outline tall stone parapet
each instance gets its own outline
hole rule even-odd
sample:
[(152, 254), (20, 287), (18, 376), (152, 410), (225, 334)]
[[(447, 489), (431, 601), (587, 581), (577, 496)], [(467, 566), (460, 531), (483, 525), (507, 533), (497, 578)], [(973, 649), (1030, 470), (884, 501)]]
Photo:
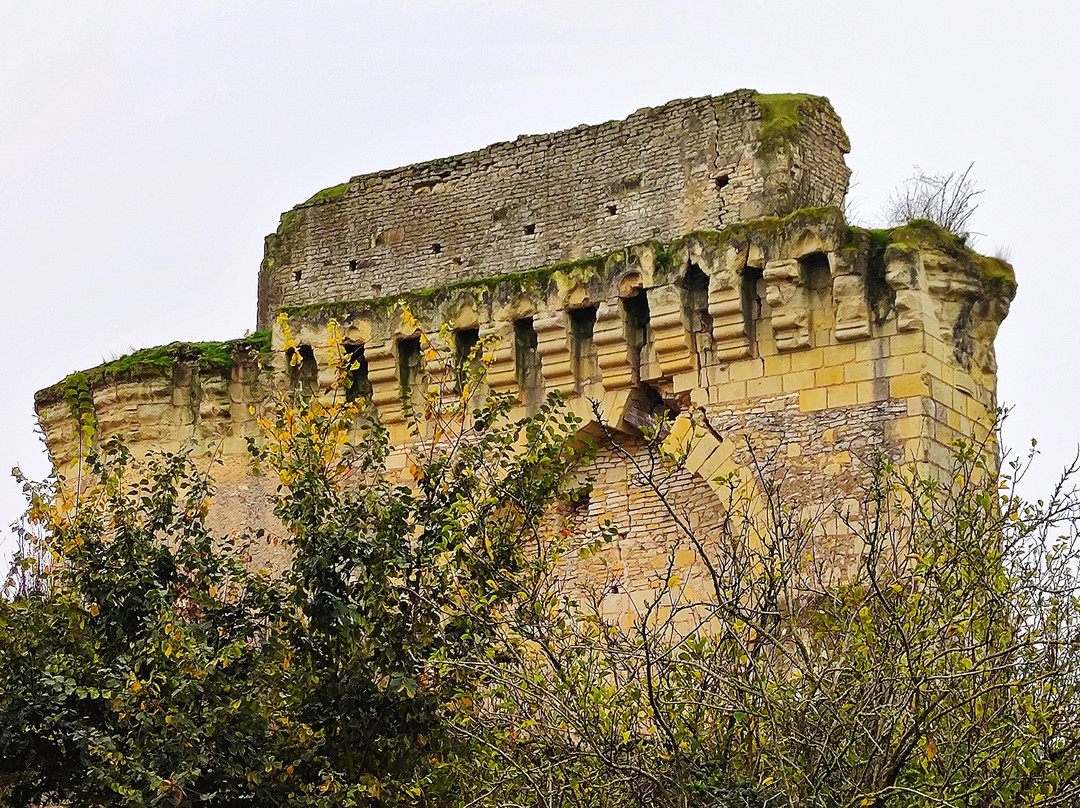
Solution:
[(695, 230), (718, 230), (731, 223), (815, 205), (842, 205), (850, 173), (842, 159), (850, 145), (828, 100), (806, 95), (764, 95), (742, 89), (727, 95), (675, 101), (660, 107), (643, 109), (623, 120), (496, 144), (476, 152), (361, 176), (322, 191), (283, 215), (278, 230), (267, 238), (259, 285), (259, 328), (270, 328), (276, 308), (332, 300), (361, 299), (534, 269), (580, 259), (651, 239), (668, 241)]
[[(268, 395), (275, 382), (265, 367), (271, 349), (269, 332), (260, 332), (229, 342), (179, 343), (143, 350), (85, 371), (77, 372), (35, 395), (35, 409), (56, 474), (69, 487), (77, 486), (84, 457), (114, 438), (122, 439), (137, 458), (156, 452), (193, 448), (196, 461), (211, 468), (218, 489), (212, 510), (214, 528), (225, 534), (275, 524), (261, 471), (249, 461), (248, 440), (262, 437), (256, 417), (272, 405)], [(266, 548), (256, 548), (251, 552), (257, 562), (272, 567), (281, 560)]]
[(229, 342), (179, 343), (143, 350), (85, 371), (73, 373), (60, 382), (35, 394), (35, 406), (55, 468), (63, 473), (77, 463), (82, 454), (114, 436), (141, 450), (156, 448), (174, 450), (187, 441), (205, 444), (224, 441), (227, 452), (239, 454), (246, 446), (246, 438), (258, 435), (250, 409), (264, 406), (270, 382), (260, 363), (270, 355), (270, 336), (267, 331)]

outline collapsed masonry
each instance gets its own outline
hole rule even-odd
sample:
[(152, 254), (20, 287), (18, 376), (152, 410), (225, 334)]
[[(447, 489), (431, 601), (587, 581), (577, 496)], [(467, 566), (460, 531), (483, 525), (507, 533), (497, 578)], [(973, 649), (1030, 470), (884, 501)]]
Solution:
[[(986, 435), (996, 409), (993, 340), (1016, 289), (1011, 266), (973, 253), (959, 239), (926, 221), (880, 232), (849, 227), (842, 214), (848, 141), (828, 101), (810, 96), (763, 96), (747, 90), (641, 110), (625, 120), (495, 145), (478, 152), (359, 177), (321, 192), (282, 216), (278, 231), (268, 237), (260, 277), (257, 333), (231, 343), (176, 344), (142, 352), (70, 377), (37, 395), (37, 411), (58, 473), (75, 469), (84, 443), (123, 434), (135, 452), (177, 447), (189, 439), (219, 446), (223, 463), (213, 515), (222, 530), (272, 524), (265, 495), (269, 485), (246, 453), (271, 390), (303, 385), (317, 391), (332, 381), (327, 326), (335, 318), (358, 365), (357, 378), (399, 448), (409, 440), (402, 406), (423, 363), (415, 331), (402, 322), (402, 303), (432, 332), (448, 323), (463, 346), (490, 332), (502, 338), (486, 383), (517, 395), (520, 415), (534, 410), (547, 392), (560, 389), (587, 424), (600, 418), (631, 457), (646, 452), (637, 426), (657, 408), (677, 413), (668, 441), (691, 445), (684, 469), (671, 479), (671, 497), (705, 532), (719, 517), (717, 478), (732, 472), (750, 478), (751, 445), (767, 463), (754, 473), (783, 473), (788, 494), (808, 506), (834, 505), (830, 534), (838, 570), (858, 557), (841, 522), (878, 456), (921, 462), (929, 471), (948, 469), (954, 439)], [(665, 565), (676, 534), (660, 502), (637, 479), (625, 454), (602, 447), (593, 468), (597, 486), (572, 523), (583, 535), (606, 518), (618, 526), (619, 538), (576, 573), (618, 581), (604, 607), (622, 615)], [(300, 357), (287, 357), (277, 314), (287, 314)], [(403, 470), (404, 452), (391, 456), (392, 469)]]

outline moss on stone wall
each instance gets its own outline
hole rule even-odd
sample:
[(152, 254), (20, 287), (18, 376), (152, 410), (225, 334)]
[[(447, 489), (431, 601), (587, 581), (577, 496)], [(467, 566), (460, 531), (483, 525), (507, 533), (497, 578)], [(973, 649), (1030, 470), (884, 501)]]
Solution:
[[(988, 293), (1011, 299), (1017, 287), (1012, 267), (1003, 260), (978, 255), (959, 238), (928, 220), (915, 220), (901, 227), (871, 230), (847, 226), (841, 211), (834, 207), (804, 208), (784, 217), (767, 217), (734, 224), (720, 231), (696, 231), (666, 244), (654, 240), (610, 253), (522, 272), (463, 281), (432, 288), (373, 298), (284, 307), (279, 310), (286, 315), (317, 320), (366, 314), (388, 321), (400, 307), (407, 306), (416, 313), (450, 315), (470, 298), (476, 302), (510, 302), (518, 295), (547, 295), (555, 282), (564, 289), (578, 282), (603, 296), (611, 292), (598, 287), (621, 275), (635, 251), (651, 250), (655, 258), (655, 284), (674, 283), (687, 259), (685, 252), (693, 242), (715, 251), (755, 244), (765, 253), (765, 261), (784, 241), (815, 233), (826, 243), (834, 239), (837, 251), (850, 252), (849, 261), (863, 263), (870, 287), (878, 279), (884, 289), (884, 270), (889, 252), (931, 250), (945, 254), (972, 278), (981, 278)], [(111, 377), (141, 373), (164, 375), (178, 362), (186, 362), (219, 374), (229, 374), (239, 350), (268, 354), (272, 345), (270, 331), (260, 331), (240, 340), (223, 342), (178, 343), (142, 350), (74, 375), (38, 394), (39, 401), (67, 395)]]
[(861, 232), (868, 234), (875, 249), (871, 259), (880, 254), (881, 260), (887, 261), (890, 253), (926, 251), (933, 251), (946, 255), (970, 275), (983, 281), (987, 292), (996, 296), (1005, 296), (1011, 299), (1015, 294), (1017, 287), (1014, 270), (1011, 265), (1002, 259), (980, 255), (968, 246), (965, 239), (954, 234), (928, 219), (915, 219), (905, 225), (883, 230), (862, 230), (858, 228), (848, 228), (852, 233)]
[(799, 139), (801, 122), (800, 117), (803, 106), (819, 97), (803, 94), (764, 94), (756, 93), (754, 97), (761, 111), (762, 119), (757, 151), (761, 155), (771, 154), (796, 143)]
[[(60, 399), (84, 401), (93, 387), (103, 381), (121, 377), (148, 376), (164, 376), (171, 373), (177, 363), (189, 363), (200, 369), (223, 375), (231, 373), (238, 352), (254, 352), (266, 357), (270, 352), (271, 331), (265, 330), (255, 332), (241, 339), (222, 342), (197, 342), (193, 343), (175, 342), (167, 345), (139, 350), (87, 370), (71, 374), (60, 382), (39, 392), (36, 396), (38, 403)], [(86, 408), (80, 405), (79, 412)]]
[(613, 256), (623, 254), (619, 250), (609, 256), (597, 256), (553, 265), (524, 272), (461, 281), (432, 288), (373, 298), (322, 302), (311, 304), (282, 307), (279, 311), (289, 317), (335, 316), (365, 311), (377, 316), (386, 317), (403, 305), (415, 311), (430, 308), (461, 293), (472, 293), (481, 298), (487, 298), (497, 293), (507, 294), (526, 293), (545, 294), (558, 273), (585, 284), (600, 275), (607, 261)]
[(384, 320), (400, 307), (407, 306), (416, 313), (431, 311), (465, 293), (482, 301), (496, 296), (504, 300), (516, 294), (546, 294), (558, 274), (570, 281), (588, 284), (614, 273), (636, 249), (652, 249), (655, 259), (657, 283), (672, 283), (685, 258), (679, 255), (694, 241), (719, 251), (731, 247), (742, 249), (753, 242), (767, 252), (787, 240), (815, 230), (825, 240), (835, 236), (836, 248), (863, 256), (870, 275), (883, 277), (887, 250), (935, 250), (946, 254), (971, 273), (986, 280), (988, 293), (1011, 297), (1017, 288), (1012, 267), (1002, 260), (979, 255), (957, 237), (928, 220), (915, 220), (905, 226), (888, 229), (867, 229), (848, 226), (840, 209), (833, 206), (803, 208), (783, 217), (766, 217), (733, 224), (720, 231), (696, 231), (666, 244), (653, 240), (602, 256), (594, 256), (524, 272), (463, 281), (432, 288), (379, 297), (283, 307), (280, 311), (290, 317), (313, 318), (343, 317), (365, 312)]
[(660, 276), (663, 280), (672, 268), (676, 256), (691, 241), (707, 244), (717, 250), (733, 247), (740, 249), (751, 243), (770, 248), (787, 239), (815, 229), (824, 234), (835, 233), (841, 242), (847, 225), (841, 210), (833, 205), (800, 209), (782, 217), (765, 217), (732, 224), (720, 231), (698, 230), (676, 240), (657, 253), (657, 263), (666, 271)]
[(311, 205), (326, 202), (334, 201), (344, 196), (347, 192), (350, 186), (350, 182), (346, 182), (323, 189), (315, 194), (303, 203), (303, 205)]
[(294, 209), (282, 214), (278, 229), (273, 235), (280, 239), (289, 239), (293, 237), (299, 229), (301, 220), (301, 214), (298, 210)]

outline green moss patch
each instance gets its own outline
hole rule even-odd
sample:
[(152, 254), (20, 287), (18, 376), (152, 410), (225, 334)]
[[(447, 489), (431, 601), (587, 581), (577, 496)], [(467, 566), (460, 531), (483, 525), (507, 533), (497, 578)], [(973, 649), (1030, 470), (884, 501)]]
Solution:
[(287, 239), (292, 237), (299, 230), (301, 219), (301, 215), (299, 211), (294, 209), (286, 212), (282, 215), (280, 223), (275, 235), (281, 239)]
[(345, 182), (319, 191), (303, 203), (304, 206), (327, 202), (334, 201), (344, 196), (350, 187), (350, 182)]
[[(438, 304), (464, 292), (471, 292), (481, 300), (497, 294), (507, 296), (518, 293), (545, 294), (557, 274), (584, 284), (604, 276), (610, 264), (622, 265), (635, 248), (629, 247), (601, 256), (593, 256), (523, 272), (455, 282), (441, 286), (373, 298), (332, 301), (282, 307), (279, 311), (289, 317), (341, 317), (366, 312), (379, 317), (389, 317), (400, 305), (406, 305), (416, 313), (434, 308)], [(814, 226), (832, 227), (840, 231), (846, 227), (842, 212), (836, 207), (826, 206), (799, 210), (785, 217), (767, 217), (733, 224), (721, 231), (695, 231), (666, 245), (654, 240), (634, 246), (651, 248), (654, 252), (658, 279), (666, 278), (675, 267), (677, 256), (690, 240), (705, 242), (719, 249), (730, 243), (741, 243), (751, 239), (760, 241), (776, 238)]]
[(975, 277), (981, 277), (985, 282), (985, 289), (992, 294), (1013, 297), (1017, 288), (1014, 270), (1011, 265), (1001, 259), (980, 255), (967, 245), (964, 238), (957, 236), (928, 219), (916, 219), (904, 225), (893, 228), (868, 230), (850, 226), (848, 243), (856, 246), (868, 242), (870, 264), (882, 263), (881, 271), (890, 254), (911, 253), (922, 250), (931, 250), (944, 254)]
[(139, 350), (88, 370), (71, 374), (59, 383), (39, 392), (37, 398), (39, 402), (60, 398), (81, 401), (87, 397), (90, 389), (101, 381), (122, 376), (163, 376), (171, 372), (176, 363), (191, 363), (198, 368), (225, 375), (230, 373), (234, 365), (234, 357), (239, 352), (256, 352), (263, 357), (270, 353), (271, 331), (264, 330), (255, 332), (242, 339), (220, 342), (198, 342), (192, 343), (176, 342), (162, 346)]
[(390, 318), (400, 306), (408, 306), (416, 315), (435, 311), (443, 304), (470, 294), (479, 302), (494, 298), (507, 300), (519, 293), (546, 295), (552, 282), (560, 275), (569, 281), (587, 284), (609, 276), (616, 265), (622, 266), (636, 248), (653, 250), (657, 283), (671, 282), (689, 242), (696, 241), (718, 251), (730, 247), (741, 249), (750, 242), (771, 250), (788, 239), (798, 239), (808, 230), (815, 230), (827, 240), (835, 236), (837, 248), (865, 255), (869, 273), (883, 282), (886, 251), (930, 249), (946, 253), (973, 274), (986, 279), (988, 292), (1010, 295), (1015, 292), (1015, 278), (1011, 267), (1002, 260), (978, 255), (955, 236), (928, 220), (916, 220), (902, 227), (870, 230), (848, 226), (841, 210), (831, 205), (797, 210), (785, 217), (765, 217), (733, 224), (720, 231), (696, 231), (666, 244), (653, 240), (601, 256), (594, 256), (523, 272), (455, 282), (447, 285), (372, 298), (332, 301), (283, 307), (279, 311), (290, 317), (330, 319), (366, 314), (382, 319)]
[(470, 292), (483, 299), (499, 292), (507, 294), (532, 292), (544, 295), (557, 274), (562, 274), (585, 283), (600, 275), (607, 261), (618, 254), (612, 252), (611, 256), (591, 257), (523, 272), (462, 281), (422, 290), (411, 291), (374, 298), (334, 301), (282, 307), (279, 311), (290, 317), (306, 317), (322, 314), (330, 316), (362, 311), (366, 311), (386, 317), (403, 305), (415, 310), (423, 310), (463, 292)]
[(759, 138), (758, 151), (760, 155), (772, 154), (785, 147), (793, 145), (799, 138), (801, 123), (800, 116), (802, 108), (818, 97), (804, 94), (755, 94), (754, 98), (761, 110), (762, 120)]

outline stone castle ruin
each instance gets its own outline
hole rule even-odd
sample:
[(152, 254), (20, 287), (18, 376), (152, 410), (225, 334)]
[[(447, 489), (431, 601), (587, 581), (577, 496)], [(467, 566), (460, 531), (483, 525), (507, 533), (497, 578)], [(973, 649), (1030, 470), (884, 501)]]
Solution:
[[(487, 333), (502, 338), (486, 384), (517, 396), (519, 414), (533, 413), (548, 392), (560, 389), (587, 424), (601, 420), (622, 450), (601, 449), (592, 469), (597, 484), (573, 523), (581, 531), (610, 518), (619, 537), (598, 556), (596, 573), (627, 581), (609, 606), (616, 614), (671, 553), (669, 518), (654, 495), (636, 481), (629, 459), (646, 452), (638, 426), (662, 408), (674, 416), (669, 439), (691, 447), (684, 466), (671, 480), (671, 495), (702, 530), (718, 518), (718, 477), (732, 473), (753, 476), (751, 446), (783, 472), (788, 493), (808, 506), (828, 497), (839, 513), (867, 480), (873, 456), (920, 463), (929, 471), (948, 469), (955, 439), (987, 435), (996, 409), (993, 339), (1017, 288), (1011, 266), (973, 253), (961, 240), (926, 220), (884, 231), (850, 227), (843, 216), (848, 141), (827, 99), (740, 90), (726, 95), (677, 101), (612, 122), (497, 144), (480, 151), (357, 177), (321, 192), (286, 213), (268, 238), (259, 278), (258, 329), (252, 336), (226, 343), (175, 344), (147, 350), (69, 377), (37, 395), (37, 410), (57, 471), (70, 475), (87, 442), (122, 434), (136, 453), (196, 441), (221, 447), (215, 516), (224, 531), (268, 523), (267, 482), (246, 451), (272, 390), (305, 385), (316, 392), (332, 381), (327, 324), (335, 318), (358, 369), (356, 378), (399, 448), (389, 463), (402, 471), (409, 438), (403, 410), (424, 363), (416, 331), (402, 320), (403, 303), (430, 332), (448, 323), (459, 346), (467, 347)], [(286, 352), (280, 314), (286, 314), (297, 345)], [(843, 564), (843, 525), (837, 515), (832, 529)]]

